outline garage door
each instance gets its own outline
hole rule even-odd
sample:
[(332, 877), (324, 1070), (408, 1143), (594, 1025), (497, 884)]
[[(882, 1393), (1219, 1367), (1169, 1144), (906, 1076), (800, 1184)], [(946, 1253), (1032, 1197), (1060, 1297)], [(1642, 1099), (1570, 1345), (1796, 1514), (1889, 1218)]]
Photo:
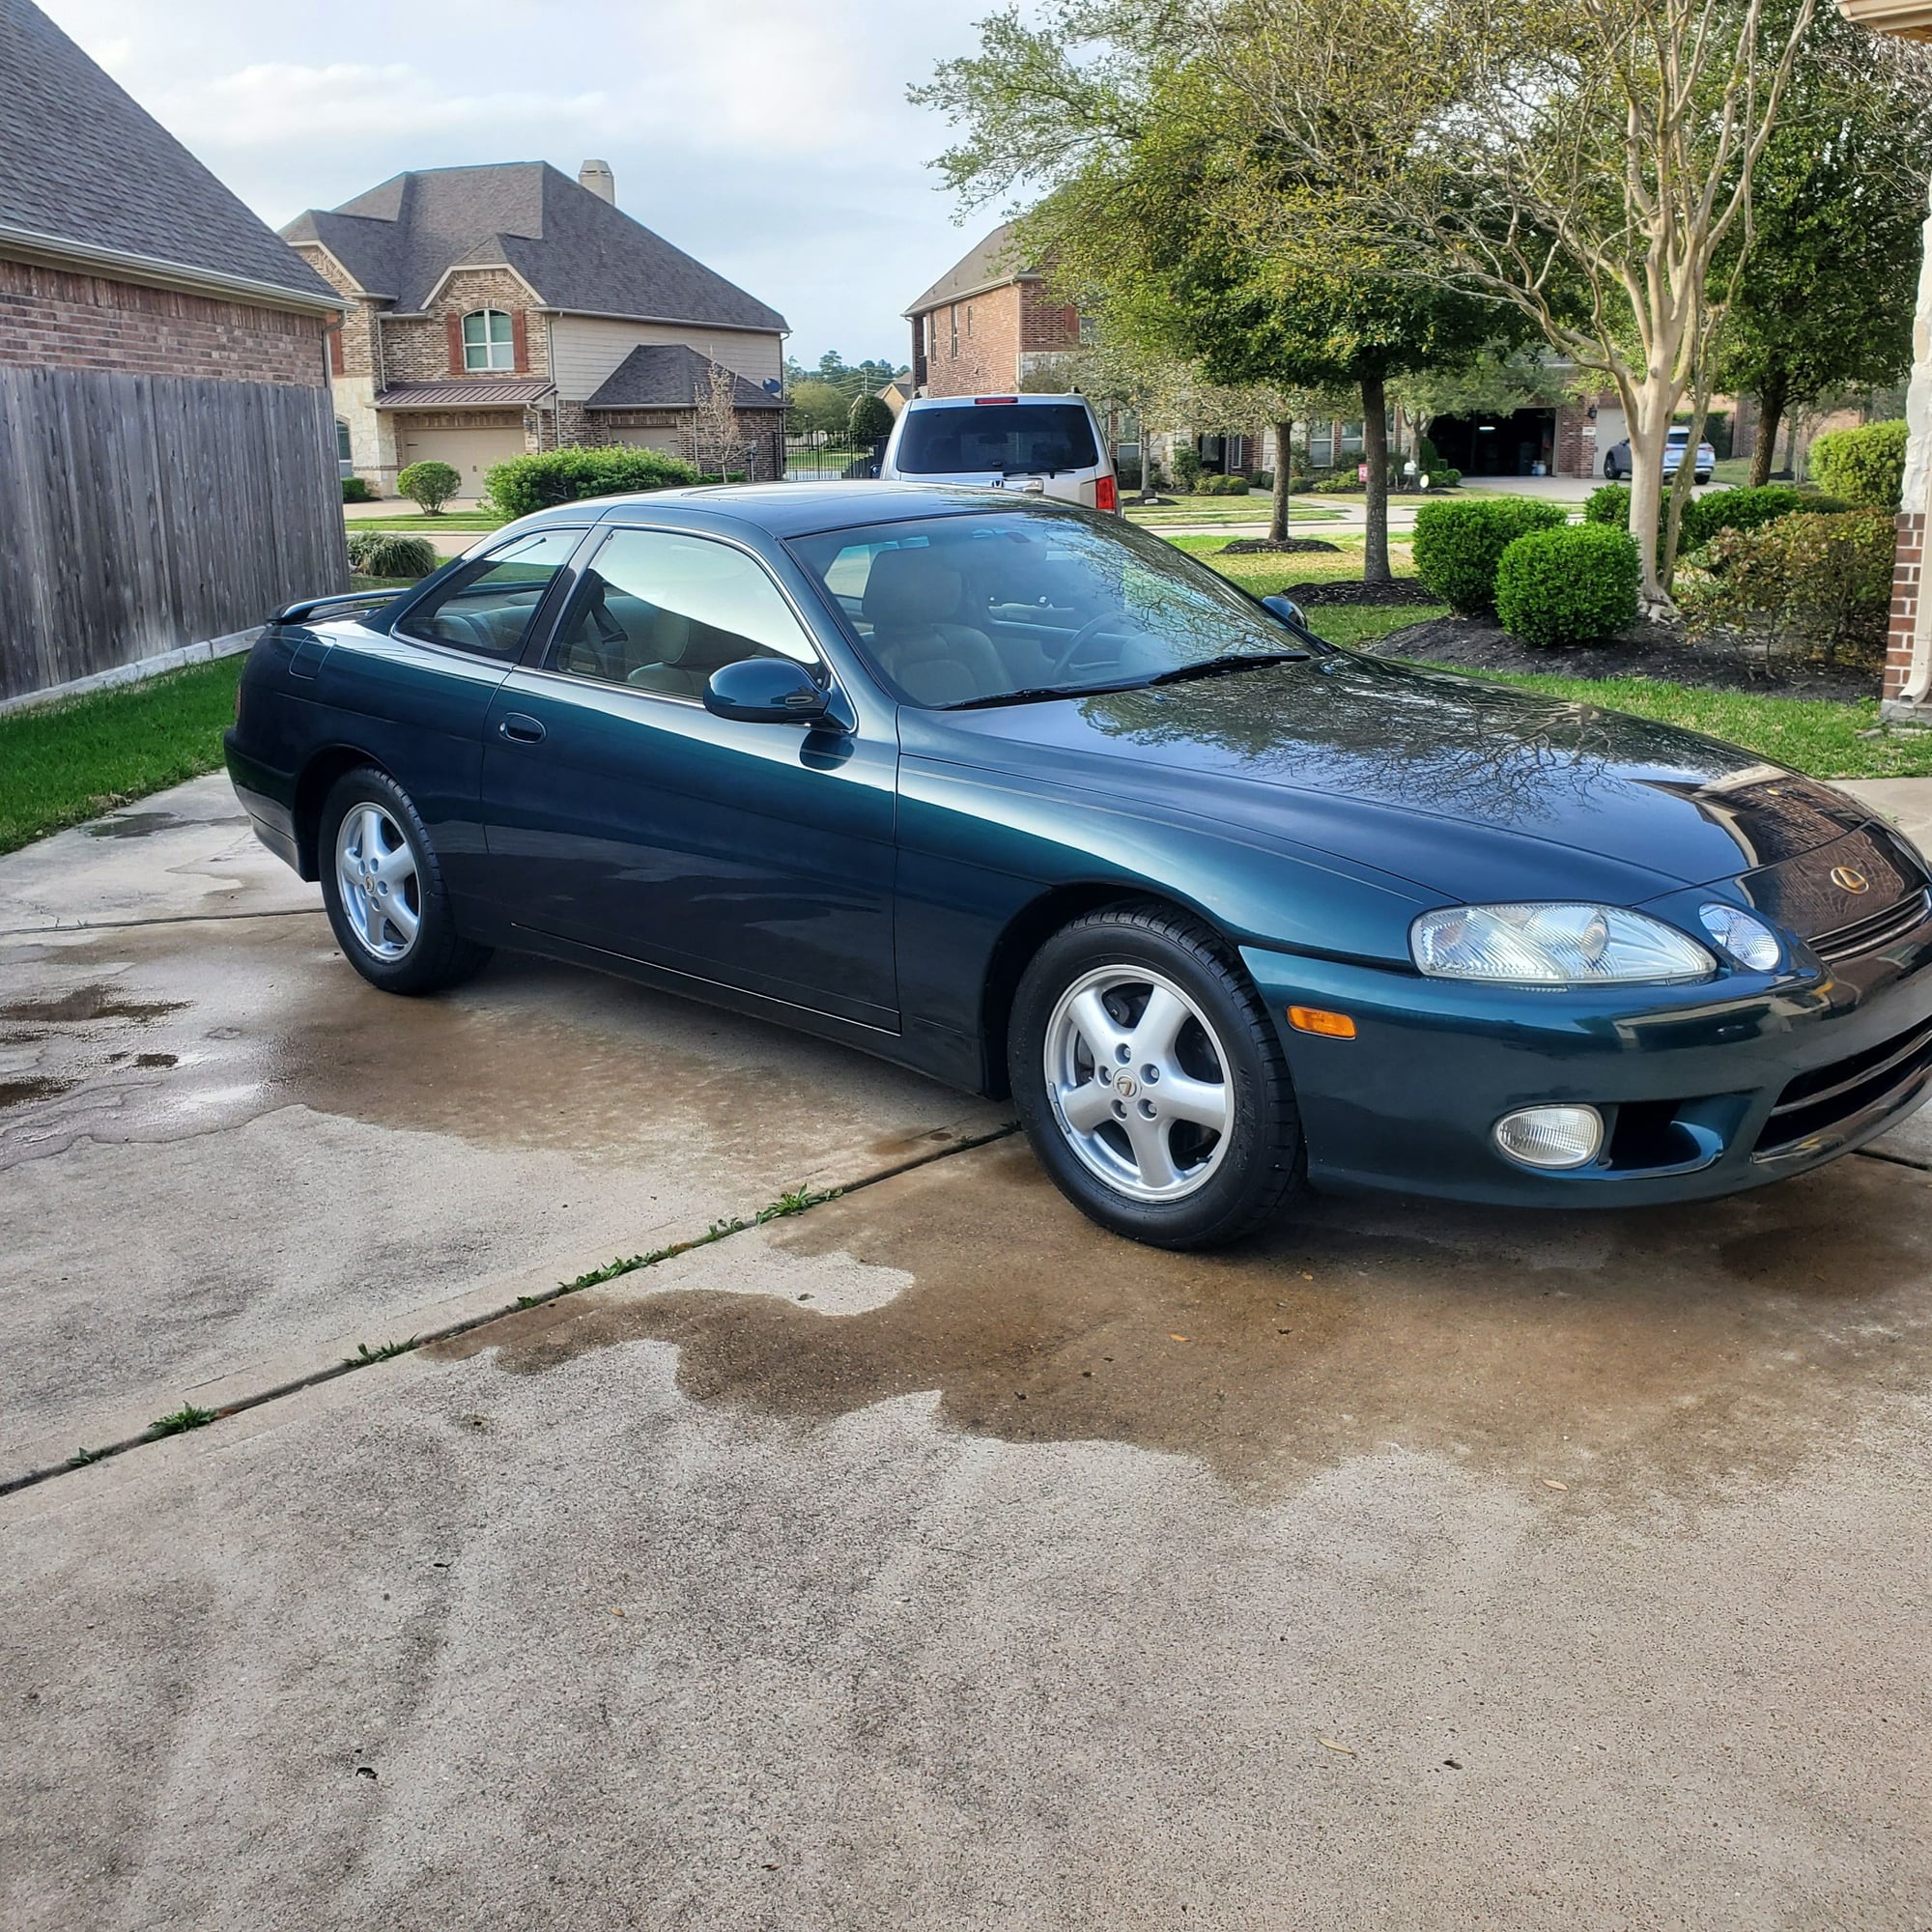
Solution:
[(483, 495), (485, 474), (495, 465), (525, 453), (524, 434), (520, 428), (481, 428), (412, 430), (405, 423), (400, 437), (403, 465), (431, 461), (444, 462), (457, 469), (463, 480), (458, 495), (466, 498)]
[(620, 429), (612, 432), (612, 440), (627, 446), (646, 448), (673, 455), (681, 454), (682, 439), (678, 430), (670, 427)]

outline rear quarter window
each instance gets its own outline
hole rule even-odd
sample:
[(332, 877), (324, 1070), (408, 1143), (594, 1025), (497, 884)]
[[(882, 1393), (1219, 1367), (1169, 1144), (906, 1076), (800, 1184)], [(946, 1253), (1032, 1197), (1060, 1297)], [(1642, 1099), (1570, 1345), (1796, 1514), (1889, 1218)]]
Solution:
[(1088, 412), (1080, 405), (968, 404), (956, 407), (908, 411), (895, 459), (897, 470), (906, 475), (1006, 473), (1043, 474), (1096, 467), (1098, 455)]

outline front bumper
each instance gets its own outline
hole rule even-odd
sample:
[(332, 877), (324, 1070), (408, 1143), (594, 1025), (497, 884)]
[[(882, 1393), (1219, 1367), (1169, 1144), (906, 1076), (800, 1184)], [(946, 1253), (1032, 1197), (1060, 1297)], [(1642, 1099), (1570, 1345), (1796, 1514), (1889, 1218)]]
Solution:
[[(1384, 1189), (1497, 1205), (1618, 1207), (1716, 1197), (1805, 1171), (1863, 1144), (1910, 1114), (1932, 1089), (1932, 918), (1878, 952), (1858, 960), (1768, 976), (1732, 973), (1695, 985), (1559, 991), (1493, 987), (1250, 948), (1242, 955), (1282, 1034), (1302, 1116), (1311, 1181), (1333, 1190)], [(1513, 1162), (1492, 1144), (1493, 1122), (1518, 1107), (1570, 1101), (1599, 1106), (1609, 1129), (1600, 1160), (1584, 1169), (1542, 1173)], [(1285, 1018), (1292, 1003), (1346, 1012), (1357, 1022), (1352, 1040), (1295, 1032)]]

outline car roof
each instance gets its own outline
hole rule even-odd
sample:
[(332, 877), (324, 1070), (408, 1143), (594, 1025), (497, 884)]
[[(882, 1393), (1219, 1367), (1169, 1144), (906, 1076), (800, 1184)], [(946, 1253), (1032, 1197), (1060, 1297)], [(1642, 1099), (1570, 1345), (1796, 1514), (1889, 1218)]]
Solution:
[(1037, 406), (1044, 405), (1090, 407), (1085, 396), (1077, 392), (988, 392), (984, 395), (970, 395), (936, 397), (930, 396), (910, 398), (904, 408), (909, 411), (923, 411), (978, 407), (993, 403), (1005, 405)]
[(581, 523), (587, 510), (601, 522), (646, 512), (655, 520), (689, 521), (693, 527), (717, 527), (720, 523), (750, 526), (778, 539), (921, 518), (1020, 511), (1045, 515), (1069, 514), (1069, 507), (1037, 497), (1004, 496), (988, 489), (963, 486), (869, 481), (698, 486), (590, 499), (556, 506), (519, 522), (518, 529)]

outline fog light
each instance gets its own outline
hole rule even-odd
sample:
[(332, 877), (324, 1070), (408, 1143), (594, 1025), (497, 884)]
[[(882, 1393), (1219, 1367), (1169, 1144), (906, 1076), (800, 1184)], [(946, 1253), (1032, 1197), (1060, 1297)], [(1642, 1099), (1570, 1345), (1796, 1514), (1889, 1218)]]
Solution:
[(1523, 1164), (1542, 1169), (1570, 1169), (1584, 1166), (1597, 1156), (1604, 1140), (1604, 1121), (1596, 1108), (1585, 1105), (1549, 1105), (1520, 1110), (1497, 1121), (1492, 1132), (1497, 1145), (1505, 1153)]

